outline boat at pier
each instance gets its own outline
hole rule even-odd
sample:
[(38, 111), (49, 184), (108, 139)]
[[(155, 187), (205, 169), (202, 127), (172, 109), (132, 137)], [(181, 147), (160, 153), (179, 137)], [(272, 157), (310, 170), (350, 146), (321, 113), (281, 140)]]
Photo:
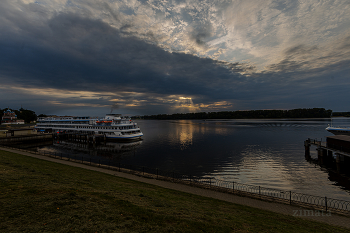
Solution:
[(329, 132), (335, 135), (349, 135), (350, 137), (350, 128), (348, 127), (335, 127), (327, 125), (329, 126), (325, 129)]
[(81, 134), (98, 135), (106, 137), (108, 139), (122, 139), (126, 140), (135, 139), (141, 139), (143, 134), (137, 124), (129, 118), (125, 118), (120, 115), (122, 114), (108, 114), (103, 118), (80, 117), (70, 116), (66, 116), (42, 117), (38, 118), (35, 128), (38, 132), (66, 133), (74, 133)]

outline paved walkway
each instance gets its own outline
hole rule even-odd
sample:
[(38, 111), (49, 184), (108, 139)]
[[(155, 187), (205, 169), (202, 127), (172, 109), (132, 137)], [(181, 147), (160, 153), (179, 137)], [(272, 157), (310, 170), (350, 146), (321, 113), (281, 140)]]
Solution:
[(274, 212), (294, 216), (298, 212), (297, 216), (303, 218), (338, 226), (350, 228), (350, 217), (337, 215), (332, 213), (331, 216), (305, 216), (306, 214), (299, 215), (305, 211), (309, 209), (283, 204), (264, 201), (259, 200), (247, 197), (243, 197), (225, 193), (218, 192), (211, 190), (199, 188), (181, 184), (164, 181), (136, 176), (131, 174), (114, 171), (107, 169), (96, 167), (64, 160), (57, 159), (53, 158), (12, 149), (0, 147), (0, 150), (3, 150), (45, 160), (68, 165), (105, 173), (128, 179), (150, 184), (156, 185), (161, 187), (184, 192), (193, 194), (217, 199), (237, 204), (244, 205)]

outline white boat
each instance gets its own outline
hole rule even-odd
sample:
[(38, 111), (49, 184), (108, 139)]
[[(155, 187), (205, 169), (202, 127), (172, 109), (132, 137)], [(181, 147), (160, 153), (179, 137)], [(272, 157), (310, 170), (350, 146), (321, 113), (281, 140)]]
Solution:
[(327, 125), (329, 126), (325, 129), (329, 132), (335, 135), (350, 135), (350, 128), (348, 127), (335, 127)]
[(127, 140), (132, 139), (140, 139), (143, 135), (140, 129), (137, 125), (138, 124), (134, 122), (129, 118), (122, 118), (120, 114), (107, 114), (104, 118), (76, 117), (70, 116), (58, 117), (60, 116), (50, 117), (42, 117), (38, 118), (37, 123), (35, 127), (38, 132), (68, 133), (76, 133), (96, 135), (102, 135), (109, 139), (123, 139)]

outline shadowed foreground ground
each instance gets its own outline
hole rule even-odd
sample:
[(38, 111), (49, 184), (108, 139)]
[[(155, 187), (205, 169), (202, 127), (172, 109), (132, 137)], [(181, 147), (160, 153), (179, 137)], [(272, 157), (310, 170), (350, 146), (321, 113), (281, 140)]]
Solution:
[[(232, 203), (209, 197), (205, 197), (161, 187), (154, 185), (114, 176), (115, 172), (107, 170), (109, 174), (38, 159), (5, 151), (0, 149), (0, 232), (7, 232), (149, 232), (309, 232), (350, 232), (348, 229), (300, 218)], [(275, 204), (266, 202), (267, 206)], [(168, 182), (164, 182), (170, 185), (175, 185)], [(230, 195), (235, 199), (240, 198)], [(151, 182), (163, 182), (151, 180)], [(189, 191), (193, 187), (188, 187)]]

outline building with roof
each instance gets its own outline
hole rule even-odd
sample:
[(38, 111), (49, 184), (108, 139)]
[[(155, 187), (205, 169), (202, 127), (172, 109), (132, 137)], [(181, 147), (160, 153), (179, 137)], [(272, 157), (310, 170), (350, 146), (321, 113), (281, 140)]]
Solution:
[(1, 122), (1, 124), (5, 125), (12, 124), (24, 124), (24, 120), (18, 119), (17, 120), (17, 115), (14, 113), (16, 112), (14, 112), (9, 109), (8, 109), (4, 111), (3, 114)]

